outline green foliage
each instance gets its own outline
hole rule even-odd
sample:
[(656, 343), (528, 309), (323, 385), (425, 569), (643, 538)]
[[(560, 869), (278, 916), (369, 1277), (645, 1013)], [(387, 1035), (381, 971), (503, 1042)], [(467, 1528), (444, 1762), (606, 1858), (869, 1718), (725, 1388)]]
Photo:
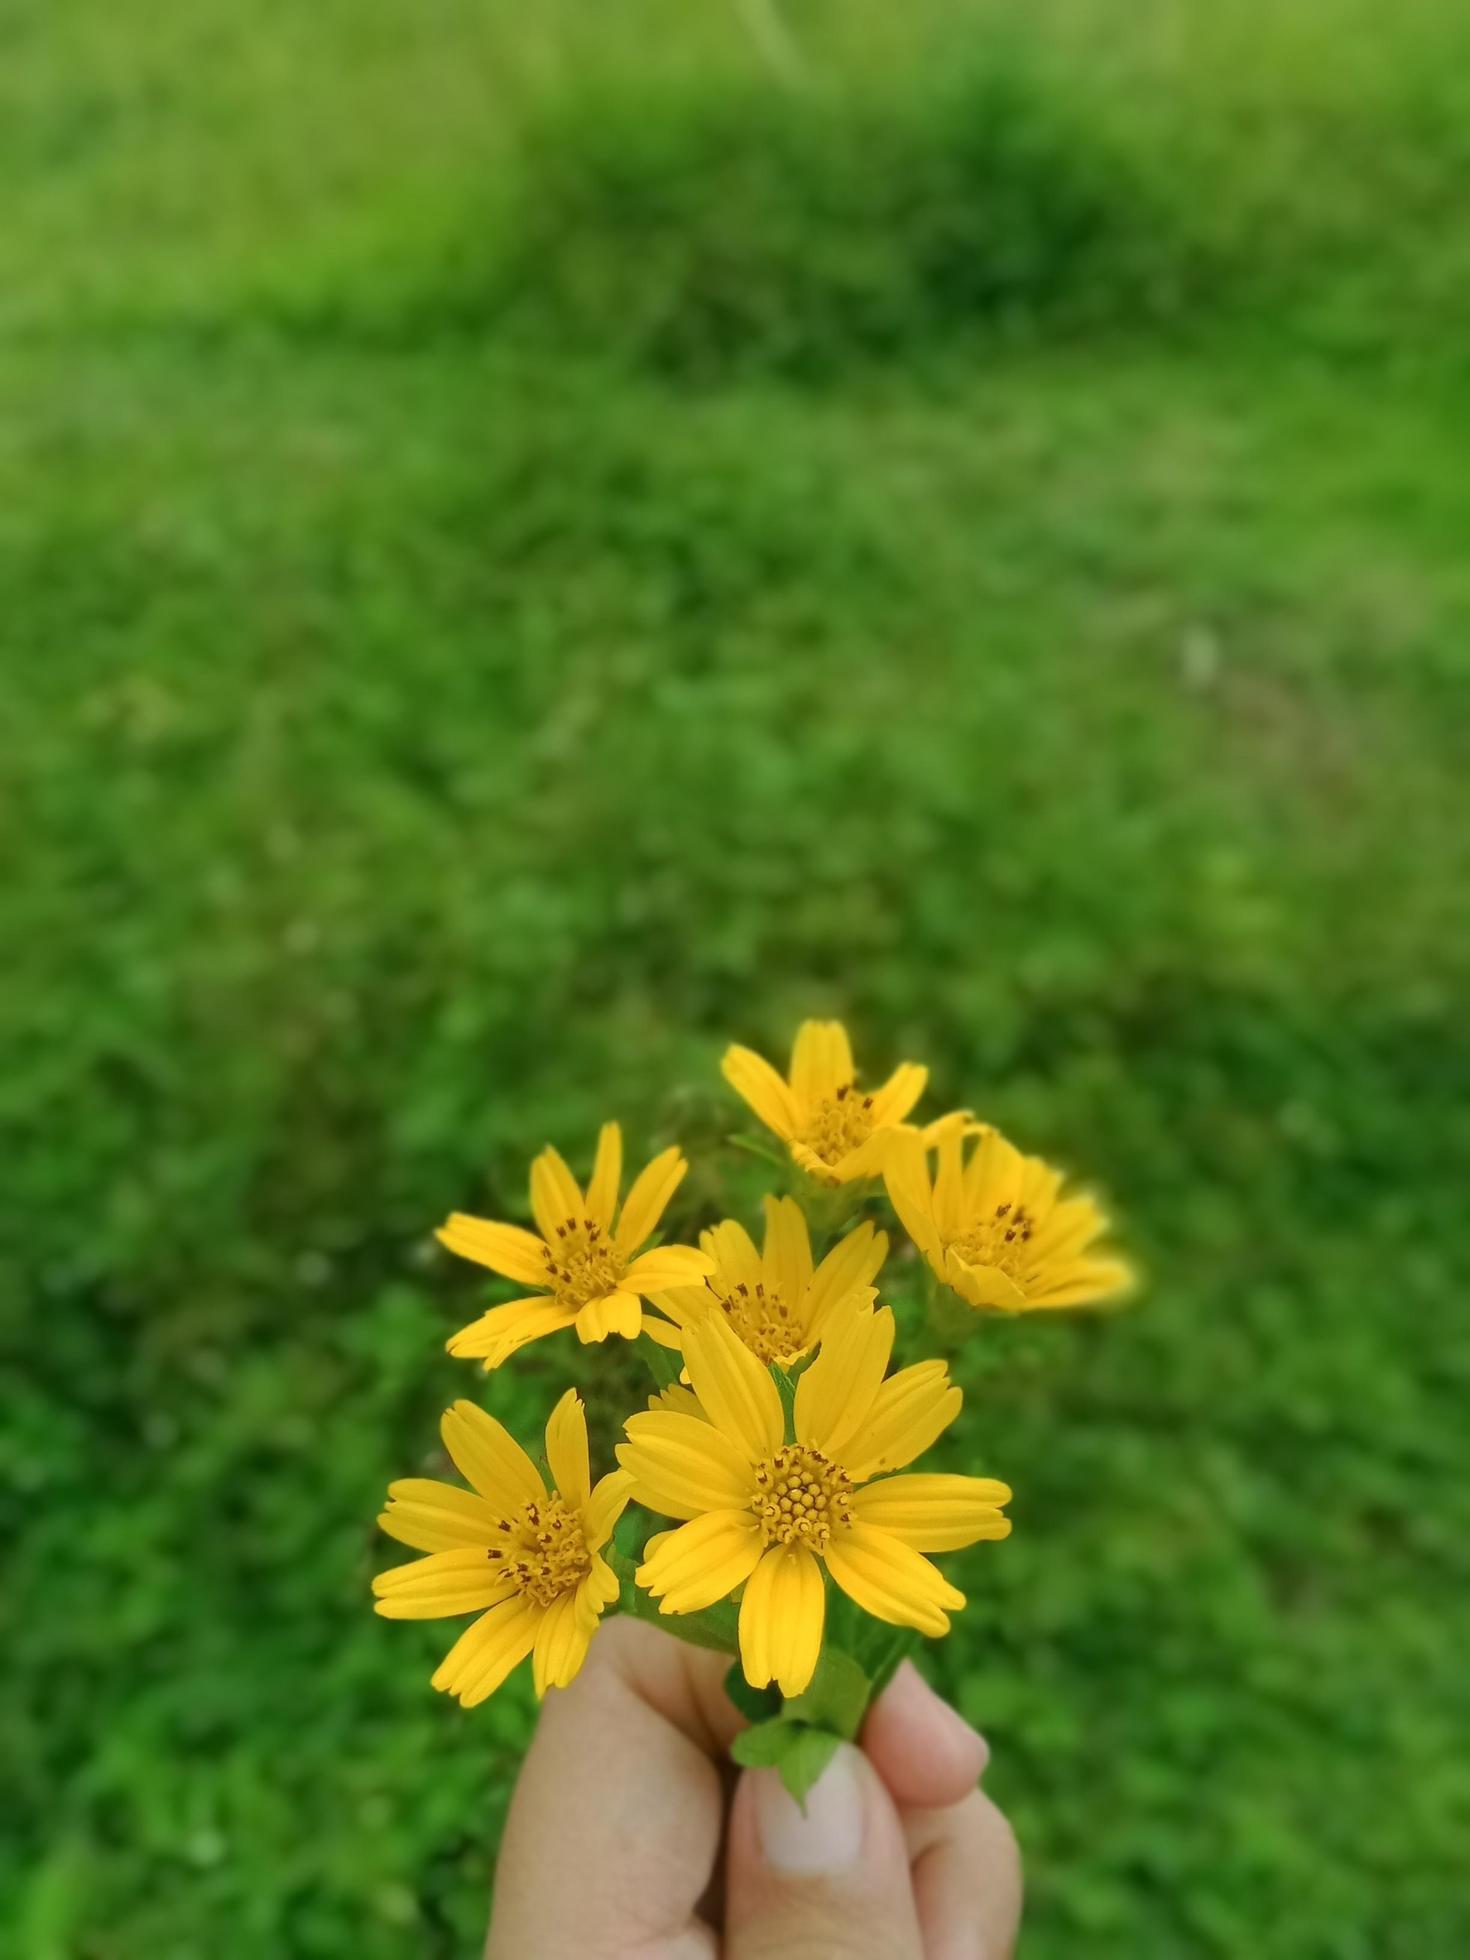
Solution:
[[(375, 1620), (367, 1581), (396, 1552), (371, 1525), (390, 1477), (443, 1471), (436, 1414), (469, 1393), (534, 1439), (559, 1387), (614, 1371), (591, 1415), (599, 1468), (648, 1379), (637, 1356), (548, 1344), (490, 1380), (441, 1352), (486, 1294), (428, 1235), (451, 1207), (523, 1217), (526, 1156), (550, 1138), (582, 1167), (605, 1115), (692, 1155), (671, 1232), (757, 1199), (777, 1173), (722, 1140), (743, 1124), (716, 1071), (731, 1036), (775, 1050), (804, 1012), (844, 1012), (874, 1071), (910, 1054), (932, 1064), (934, 1107), (965, 1101), (1110, 1187), (1150, 1283), (1124, 1316), (959, 1328), (967, 1422), (935, 1460), (1012, 1482), (1015, 1536), (944, 1562), (971, 1605), (922, 1663), (992, 1742), (991, 1786), (1027, 1851), (1029, 1954), (1453, 1960), (1470, 1948), (1462, 1856), (1470, 1824), (1464, 1163), (1470, 1158), (1467, 479), (1462, 9), (1046, 1), (989, 71), (996, 8), (791, 7), (821, 100), (779, 104), (729, 15), (678, 7), (407, 10), (329, 0), (309, 9), (84, 5), (57, 37), (43, 8), (17, 10), (0, 79), (3, 625), (0, 1342), (1, 1709), (0, 1948), (29, 1960), (465, 1954), (481, 1938), (496, 1831), (533, 1712), (525, 1680), (466, 1715), (427, 1687), (453, 1629)], [(992, 90), (994, 129), (920, 107)], [(658, 160), (719, 182), (725, 225)], [(624, 162), (610, 153), (643, 100), (651, 123)], [(917, 1345), (917, 1286), (891, 1268)]]
[(821, 1775), (842, 1739), (836, 1733), (781, 1718), (758, 1724), (741, 1732), (732, 1743), (730, 1753), (735, 1762), (750, 1768), (776, 1768), (786, 1789), (801, 1804)]

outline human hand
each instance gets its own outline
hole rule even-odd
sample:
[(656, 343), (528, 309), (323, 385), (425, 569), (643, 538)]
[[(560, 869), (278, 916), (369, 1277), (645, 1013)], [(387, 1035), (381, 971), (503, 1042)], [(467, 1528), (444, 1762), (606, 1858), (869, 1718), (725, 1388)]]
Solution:
[(771, 1770), (735, 1771), (725, 1752), (742, 1723), (722, 1690), (728, 1661), (631, 1619), (617, 1618), (598, 1632), (583, 1670), (566, 1690), (549, 1695), (513, 1797), (500, 1855), (486, 1960), (1010, 1960), (1020, 1917), (1021, 1867), (1009, 1825), (975, 1784), (988, 1755), (984, 1743), (906, 1664), (873, 1707), (857, 1748), (843, 1744), (800, 1811)]

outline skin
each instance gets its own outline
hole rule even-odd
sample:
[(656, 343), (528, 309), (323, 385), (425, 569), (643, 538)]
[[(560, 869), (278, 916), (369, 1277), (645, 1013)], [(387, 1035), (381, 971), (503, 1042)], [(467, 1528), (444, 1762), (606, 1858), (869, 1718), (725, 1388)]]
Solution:
[(831, 1799), (861, 1837), (856, 1857), (825, 1858), (819, 1825), (797, 1816), (768, 1770), (733, 1772), (725, 1750), (742, 1723), (722, 1691), (727, 1661), (630, 1619), (617, 1618), (600, 1630), (581, 1673), (567, 1690), (549, 1695), (513, 1797), (501, 1852), (488, 1960), (779, 1960), (1011, 1960), (1020, 1919), (1021, 1866), (1009, 1825), (976, 1784), (988, 1757), (985, 1742), (906, 1665), (875, 1705), (859, 1741), (827, 1775), (842, 1787)]

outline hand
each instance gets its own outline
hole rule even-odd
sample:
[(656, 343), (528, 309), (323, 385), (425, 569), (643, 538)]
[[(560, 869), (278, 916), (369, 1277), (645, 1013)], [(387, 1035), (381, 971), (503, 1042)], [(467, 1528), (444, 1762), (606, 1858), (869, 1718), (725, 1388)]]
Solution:
[(770, 1769), (735, 1773), (725, 1750), (742, 1723), (722, 1690), (728, 1661), (631, 1619), (617, 1618), (599, 1631), (582, 1672), (567, 1690), (549, 1695), (514, 1793), (500, 1856), (487, 1960), (1010, 1960), (1020, 1916), (1021, 1868), (1010, 1827), (975, 1784), (988, 1756), (984, 1743), (906, 1664), (871, 1711), (858, 1748), (843, 1744), (800, 1812)]

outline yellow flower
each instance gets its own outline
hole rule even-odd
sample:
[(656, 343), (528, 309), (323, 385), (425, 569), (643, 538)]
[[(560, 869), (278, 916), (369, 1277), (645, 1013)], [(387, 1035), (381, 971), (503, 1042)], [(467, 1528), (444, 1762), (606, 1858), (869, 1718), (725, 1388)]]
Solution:
[(923, 1094), (928, 1070), (914, 1063), (901, 1064), (882, 1087), (868, 1094), (858, 1088), (848, 1036), (840, 1022), (806, 1021), (799, 1027), (793, 1047), (789, 1082), (756, 1052), (735, 1044), (727, 1050), (721, 1066), (726, 1080), (769, 1128), (785, 1141), (796, 1164), (823, 1184), (838, 1185), (880, 1173), (886, 1145)]
[(602, 1126), (592, 1177), (584, 1195), (559, 1153), (549, 1146), (533, 1162), (530, 1179), (531, 1206), (540, 1236), (516, 1226), (454, 1213), (436, 1235), (449, 1250), (538, 1291), (526, 1297), (491, 1309), (446, 1344), (453, 1355), (482, 1358), (487, 1369), (495, 1368), (529, 1341), (574, 1325), (582, 1342), (602, 1341), (613, 1333), (636, 1339), (644, 1323), (640, 1295), (700, 1282), (714, 1267), (710, 1257), (692, 1248), (674, 1245), (638, 1252), (654, 1231), (688, 1164), (675, 1146), (653, 1159), (634, 1181), (618, 1215), (623, 1140), (617, 1122)]
[(580, 1669), (603, 1609), (618, 1596), (618, 1581), (601, 1552), (628, 1500), (628, 1478), (618, 1470), (591, 1487), (585, 1414), (574, 1389), (559, 1401), (546, 1427), (544, 1447), (554, 1486), (549, 1492), (533, 1461), (499, 1422), (463, 1399), (444, 1414), (441, 1431), (446, 1450), (473, 1490), (428, 1479), (409, 1479), (390, 1484), (388, 1505), (377, 1521), (386, 1534), (430, 1555), (380, 1574), (373, 1581), (377, 1613), (399, 1619), (437, 1618), (476, 1612), (481, 1616), (461, 1635), (431, 1679), (469, 1707), (487, 1698), (527, 1654), (532, 1654), (535, 1693), (567, 1685)]
[(654, 1295), (651, 1303), (667, 1316), (667, 1323), (648, 1317), (644, 1330), (667, 1346), (679, 1347), (684, 1329), (709, 1314), (720, 1312), (759, 1361), (788, 1367), (814, 1344), (828, 1315), (846, 1305), (871, 1303), (875, 1295), (871, 1284), (886, 1257), (888, 1240), (865, 1221), (834, 1246), (815, 1269), (806, 1218), (792, 1197), (764, 1199), (766, 1229), (763, 1253), (740, 1224), (730, 1219), (701, 1234), (701, 1247), (713, 1262), (714, 1271), (702, 1286), (679, 1288)]
[(685, 1330), (683, 1351), (699, 1414), (671, 1390), (657, 1407), (629, 1418), (617, 1458), (630, 1477), (633, 1497), (683, 1524), (650, 1540), (637, 1576), (666, 1614), (700, 1611), (740, 1588), (739, 1647), (747, 1681), (760, 1688), (774, 1679), (789, 1698), (808, 1686), (819, 1656), (826, 1608), (823, 1570), (868, 1613), (887, 1622), (941, 1635), (964, 1600), (923, 1554), (1006, 1536), (1011, 1527), (998, 1508), (1010, 1499), (1008, 1487), (992, 1480), (946, 1475), (908, 1475), (869, 1481), (909, 1463), (953, 1421), (962, 1399), (941, 1361), (920, 1363), (883, 1380), (895, 1332), (891, 1310), (862, 1306), (830, 1318), (816, 1358), (799, 1378), (795, 1390), (794, 1439), (788, 1442), (777, 1384), (720, 1315), (708, 1315)]
[(943, 1135), (938, 1145), (937, 1174), (931, 1183), (925, 1146), (918, 1137), (900, 1139), (890, 1153), (884, 1174), (889, 1196), (906, 1229), (937, 1275), (972, 1306), (1014, 1313), (1095, 1304), (1121, 1294), (1132, 1282), (1132, 1271), (1123, 1261), (1094, 1246), (1108, 1228), (1108, 1221), (1091, 1196), (1061, 1196), (1062, 1174), (1038, 1157), (1024, 1155), (994, 1129), (977, 1125), (977, 1141), (966, 1160), (964, 1138), (956, 1132)]

